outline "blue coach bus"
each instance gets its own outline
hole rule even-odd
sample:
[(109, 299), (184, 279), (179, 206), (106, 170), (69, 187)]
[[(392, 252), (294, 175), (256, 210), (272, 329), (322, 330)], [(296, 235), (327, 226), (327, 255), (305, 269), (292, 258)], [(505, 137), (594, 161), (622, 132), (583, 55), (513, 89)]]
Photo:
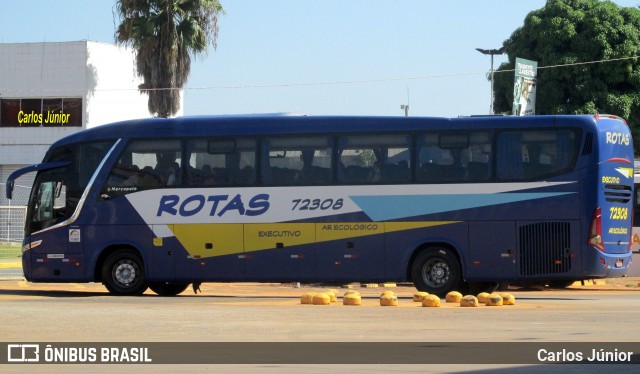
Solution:
[(9, 198), (15, 179), (26, 172), (37, 172), (28, 207), (22, 258), (25, 278), (33, 282), (102, 282), (113, 295), (138, 295), (148, 288), (161, 295), (176, 295), (192, 284), (209, 281), (324, 282), (412, 281), (417, 289), (440, 295), (455, 289), (490, 286), (500, 282), (544, 282), (560, 285), (583, 279), (623, 276), (630, 262), (633, 179), (633, 147), (629, 128), (621, 118), (605, 115), (455, 118), (267, 116), (214, 116), (135, 120), (96, 127), (64, 138), (51, 146), (41, 163), (17, 171), (6, 181)]

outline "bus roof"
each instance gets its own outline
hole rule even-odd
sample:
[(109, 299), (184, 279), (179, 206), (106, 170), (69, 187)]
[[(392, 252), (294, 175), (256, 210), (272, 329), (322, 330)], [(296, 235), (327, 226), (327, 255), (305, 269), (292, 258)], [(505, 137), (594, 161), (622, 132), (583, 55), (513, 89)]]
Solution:
[(235, 115), (193, 116), (170, 118), (156, 118), (129, 120), (95, 127), (68, 136), (56, 142), (54, 146), (72, 143), (94, 141), (102, 139), (209, 136), (213, 134), (223, 136), (295, 134), (369, 132), (418, 131), (428, 129), (458, 129), (472, 127), (480, 129), (485, 128), (508, 128), (526, 122), (526, 127), (553, 127), (559, 120), (564, 125), (570, 125), (580, 127), (595, 127), (596, 120), (610, 120), (610, 118), (598, 118), (593, 115), (563, 115), (518, 117), (514, 116), (493, 116), (446, 118), (442, 117), (418, 117), (334, 116), (276, 115), (260, 114), (262, 115)]

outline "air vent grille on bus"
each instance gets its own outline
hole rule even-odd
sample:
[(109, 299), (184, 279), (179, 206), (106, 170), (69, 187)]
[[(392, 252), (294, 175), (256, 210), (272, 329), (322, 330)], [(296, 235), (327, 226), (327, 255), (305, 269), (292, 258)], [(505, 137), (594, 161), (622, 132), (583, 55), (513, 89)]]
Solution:
[(571, 263), (570, 250), (571, 246), (570, 233), (570, 223), (566, 222), (541, 222), (522, 226), (519, 228), (520, 264), (520, 274), (524, 276), (528, 276), (565, 273), (571, 270)]
[(585, 142), (582, 153), (583, 156), (591, 154), (592, 150), (593, 137), (593, 133), (590, 132), (586, 134), (586, 137)]
[(623, 203), (627, 203), (631, 200), (632, 196), (632, 187), (625, 185), (621, 185), (605, 184), (605, 200), (608, 202)]

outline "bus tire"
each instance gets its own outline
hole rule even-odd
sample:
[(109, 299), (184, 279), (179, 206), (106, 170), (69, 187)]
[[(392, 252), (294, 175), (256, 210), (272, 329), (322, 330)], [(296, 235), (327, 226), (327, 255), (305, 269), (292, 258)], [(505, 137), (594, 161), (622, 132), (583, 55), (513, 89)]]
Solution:
[(112, 295), (125, 296), (141, 295), (148, 287), (145, 274), (144, 264), (140, 256), (133, 250), (124, 249), (115, 252), (108, 256), (102, 268), (102, 282)]
[(436, 247), (422, 252), (415, 258), (412, 264), (411, 269), (412, 280), (415, 286), (419, 291), (423, 291), (443, 297), (450, 291), (456, 291), (463, 286), (461, 267), (457, 258), (450, 250), (442, 247)]
[(148, 287), (159, 296), (175, 296), (181, 293), (186, 290), (190, 283), (182, 283), (160, 282), (151, 282)]

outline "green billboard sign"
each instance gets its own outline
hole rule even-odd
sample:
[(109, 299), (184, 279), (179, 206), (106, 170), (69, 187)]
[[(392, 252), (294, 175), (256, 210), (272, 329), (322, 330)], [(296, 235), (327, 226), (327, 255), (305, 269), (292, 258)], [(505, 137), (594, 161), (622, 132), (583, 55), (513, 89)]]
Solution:
[(537, 66), (537, 62), (519, 58), (516, 58), (515, 73), (514, 88), (513, 115), (519, 116), (530, 115), (535, 115), (536, 88)]

